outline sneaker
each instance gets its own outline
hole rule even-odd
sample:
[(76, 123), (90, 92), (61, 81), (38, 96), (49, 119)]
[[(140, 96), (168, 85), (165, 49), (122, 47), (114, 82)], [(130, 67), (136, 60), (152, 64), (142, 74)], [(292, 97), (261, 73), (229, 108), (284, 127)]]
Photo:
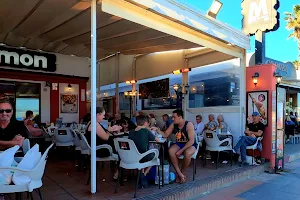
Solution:
[(227, 164), (228, 162), (229, 161), (225, 160), (221, 163), (223, 164)]
[(214, 164), (215, 162), (216, 161), (212, 161), (211, 164)]
[(239, 165), (240, 167), (248, 165), (249, 164), (245, 161), (243, 161), (239, 163)]
[(289, 143), (290, 141), (288, 138), (285, 143)]
[(140, 188), (147, 188), (148, 186), (148, 182), (147, 177), (143, 174), (145, 173), (141, 173), (140, 176), (140, 182), (139, 180), (140, 184)]

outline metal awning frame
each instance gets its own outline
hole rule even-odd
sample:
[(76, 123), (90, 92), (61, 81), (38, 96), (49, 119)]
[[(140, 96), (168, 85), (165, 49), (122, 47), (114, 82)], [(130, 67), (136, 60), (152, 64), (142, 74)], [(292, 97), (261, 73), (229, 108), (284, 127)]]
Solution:
[[(163, 32), (177, 37), (209, 48), (241, 59), (241, 80), (245, 81), (245, 66), (246, 52), (243, 48), (223, 42), (216, 38), (195, 30), (169, 19), (129, 2), (125, 0), (102, 0), (101, 3), (103, 11), (108, 13), (128, 20)], [(97, 37), (96, 33), (97, 29), (96, 14), (97, 0), (91, 0), (91, 116), (91, 135), (92, 133), (91, 142), (91, 193), (96, 193), (96, 128), (96, 116), (97, 88)], [(240, 112), (243, 113), (243, 106), (241, 103)], [(241, 102), (244, 101), (243, 95), (241, 95)], [(241, 89), (241, 93), (246, 90)], [(241, 86), (245, 88), (245, 84)], [(243, 123), (242, 118), (240, 123)]]

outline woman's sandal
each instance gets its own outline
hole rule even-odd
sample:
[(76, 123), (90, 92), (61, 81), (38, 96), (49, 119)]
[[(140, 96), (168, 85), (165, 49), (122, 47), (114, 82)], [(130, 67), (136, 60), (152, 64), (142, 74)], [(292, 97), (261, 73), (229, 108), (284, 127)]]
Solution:
[(113, 178), (113, 180), (118, 180), (118, 176), (114, 175)]
[[(117, 181), (118, 180), (118, 176), (114, 175), (113, 178), (114, 181)], [(127, 177), (125, 177), (121, 180), (124, 182), (127, 182), (128, 181)]]

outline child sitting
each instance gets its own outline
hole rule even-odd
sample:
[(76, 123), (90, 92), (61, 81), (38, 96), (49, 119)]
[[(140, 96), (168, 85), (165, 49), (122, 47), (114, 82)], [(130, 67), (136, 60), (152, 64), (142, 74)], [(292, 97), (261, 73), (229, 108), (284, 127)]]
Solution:
[[(137, 125), (136, 129), (129, 132), (129, 139), (133, 140), (139, 152), (139, 153), (143, 154), (149, 150), (149, 141), (155, 141), (153, 140), (159, 141), (159, 139), (153, 135), (149, 128), (149, 117), (144, 115), (140, 115), (136, 117), (136, 121)], [(148, 182), (146, 178), (146, 176), (149, 172), (151, 168), (152, 167), (147, 167), (149, 168), (142, 169), (140, 177), (140, 186), (142, 187), (146, 187), (148, 186)], [(140, 161), (140, 163), (144, 163), (150, 161), (154, 158), (154, 153), (153, 153), (143, 157)]]

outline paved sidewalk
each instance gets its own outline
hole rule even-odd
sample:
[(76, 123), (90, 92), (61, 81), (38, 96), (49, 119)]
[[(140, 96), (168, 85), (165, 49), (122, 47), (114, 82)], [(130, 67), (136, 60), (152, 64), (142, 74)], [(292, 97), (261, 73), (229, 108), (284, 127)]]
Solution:
[(300, 200), (300, 159), (292, 163), (286, 164), (286, 168), (292, 171), (279, 174), (270, 174), (264, 173), (259, 175), (237, 183), (228, 187), (222, 189), (214, 192), (210, 194), (202, 195), (194, 198), (191, 200), (240, 200)]

